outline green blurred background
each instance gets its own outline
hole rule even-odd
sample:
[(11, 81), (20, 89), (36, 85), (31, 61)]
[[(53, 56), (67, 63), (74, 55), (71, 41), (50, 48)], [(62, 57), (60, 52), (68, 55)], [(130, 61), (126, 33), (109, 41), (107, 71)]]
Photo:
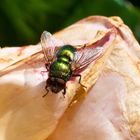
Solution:
[(94, 15), (115, 16), (120, 16), (124, 21), (133, 31), (138, 41), (140, 41), (140, 11), (138, 7), (139, 2), (134, 0), (130, 1), (120, 0), (60, 0), (5, 0), (1, 0), (0, 5), (0, 46), (17, 46), (21, 45), (34, 44), (38, 43), (40, 38), (40, 34), (45, 30), (46, 30), (52, 33), (61, 29), (65, 27), (82, 18), (86, 17), (90, 15)]

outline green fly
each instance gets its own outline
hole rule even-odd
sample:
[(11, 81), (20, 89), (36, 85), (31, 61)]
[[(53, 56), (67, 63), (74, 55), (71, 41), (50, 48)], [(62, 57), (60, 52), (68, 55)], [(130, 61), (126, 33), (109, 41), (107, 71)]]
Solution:
[(57, 93), (63, 90), (63, 95), (67, 94), (66, 93), (66, 83), (73, 77), (79, 77), (79, 84), (83, 86), (81, 82), (81, 77), (80, 72), (84, 69), (94, 60), (101, 55), (102, 51), (102, 47), (95, 47), (97, 48), (91, 47), (83, 47), (83, 49), (77, 49), (73, 46), (68, 44), (64, 44), (64, 42), (53, 37), (49, 32), (45, 31), (42, 33), (41, 40), (41, 44), (44, 54), (45, 62), (45, 66), (48, 72), (49, 72), (47, 81), (46, 82), (46, 86), (45, 88), (47, 92), (43, 97), (46, 96), (49, 91), (49, 88), (53, 93)]

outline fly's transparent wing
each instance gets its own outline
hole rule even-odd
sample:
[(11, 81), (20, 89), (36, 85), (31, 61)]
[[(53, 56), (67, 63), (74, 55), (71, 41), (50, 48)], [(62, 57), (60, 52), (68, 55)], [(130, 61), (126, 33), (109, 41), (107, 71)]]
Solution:
[(110, 43), (115, 39), (115, 35), (113, 31), (112, 33), (111, 31), (107, 33), (105, 34), (107, 35), (103, 36), (100, 40), (98, 40), (92, 44), (86, 47), (84, 47), (76, 51), (75, 56), (74, 65), (73, 63), (73, 68), (75, 68), (74, 72), (77, 73), (75, 72), (80, 72), (84, 70), (88, 65), (99, 57), (101, 57), (106, 49), (107, 46), (111, 45)]
[(86, 49), (86, 47), (80, 50), (75, 53), (75, 60), (73, 66), (74, 64), (75, 70), (74, 70), (76, 73), (81, 71), (87, 67), (88, 65), (99, 57), (100, 57), (103, 52), (103, 47), (99, 47), (101, 46), (94, 48), (93, 47), (91, 48), (87, 47)]
[(55, 57), (55, 54), (57, 50), (57, 48), (63, 44), (63, 42), (59, 40), (54, 38), (51, 33), (50, 33), (46, 31), (44, 31), (41, 36), (41, 44), (43, 51), (46, 63), (48, 63), (52, 62)]

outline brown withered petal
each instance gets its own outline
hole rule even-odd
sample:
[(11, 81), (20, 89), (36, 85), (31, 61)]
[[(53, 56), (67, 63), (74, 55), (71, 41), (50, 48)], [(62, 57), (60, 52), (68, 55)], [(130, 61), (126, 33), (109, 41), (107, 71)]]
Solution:
[[(81, 20), (74, 24), (54, 34), (54, 37), (60, 39), (65, 43), (80, 47), (85, 45), (90, 46), (94, 45), (103, 47), (103, 54), (93, 62), (81, 73), (82, 77), (82, 83), (88, 88), (84, 89), (78, 84), (78, 79), (71, 80), (67, 84), (67, 93), (65, 99), (61, 93), (56, 94), (50, 93), (44, 98), (41, 97), (46, 93), (45, 87), (48, 73), (46, 72), (41, 72), (46, 70), (44, 64), (43, 55), (40, 44), (18, 48), (5, 48), (0, 50), (0, 121), (0, 140), (75, 140), (73, 139), (80, 140), (122, 140), (127, 139), (134, 140), (140, 138), (140, 99), (140, 72), (140, 64), (139, 60), (140, 54), (140, 48), (131, 31), (123, 22), (119, 17), (111, 17), (109, 18), (101, 16), (92, 16)], [(81, 95), (87, 93), (85, 97)]]

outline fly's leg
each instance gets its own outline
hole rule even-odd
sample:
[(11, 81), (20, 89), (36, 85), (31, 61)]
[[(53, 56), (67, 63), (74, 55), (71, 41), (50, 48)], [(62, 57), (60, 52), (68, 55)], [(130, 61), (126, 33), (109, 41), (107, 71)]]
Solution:
[(49, 67), (50, 63), (45, 63), (45, 68), (46, 66), (47, 71), (49, 71)]
[[(72, 77), (79, 77), (79, 83), (82, 87), (77, 88), (76, 93), (73, 98), (68, 107), (70, 107), (76, 103), (78, 102), (82, 102), (85, 98), (87, 96), (87, 93), (86, 90), (84, 88), (88, 88), (81, 83), (81, 78), (82, 76), (80, 74), (72, 74)], [(83, 88), (82, 88), (83, 87)]]
[(47, 92), (42, 96), (43, 98), (47, 95), (49, 91), (47, 85), (45, 88)]
[(73, 74), (72, 77), (79, 77), (79, 84), (83, 87), (88, 88), (82, 84), (81, 81), (81, 77), (83, 77), (79, 74)]
[(46, 70), (45, 71), (41, 71), (41, 74), (44, 80), (44, 73), (47, 73), (49, 70), (49, 63), (45, 63), (45, 66)]
[(63, 90), (63, 96), (65, 99), (66, 90), (66, 86)]

